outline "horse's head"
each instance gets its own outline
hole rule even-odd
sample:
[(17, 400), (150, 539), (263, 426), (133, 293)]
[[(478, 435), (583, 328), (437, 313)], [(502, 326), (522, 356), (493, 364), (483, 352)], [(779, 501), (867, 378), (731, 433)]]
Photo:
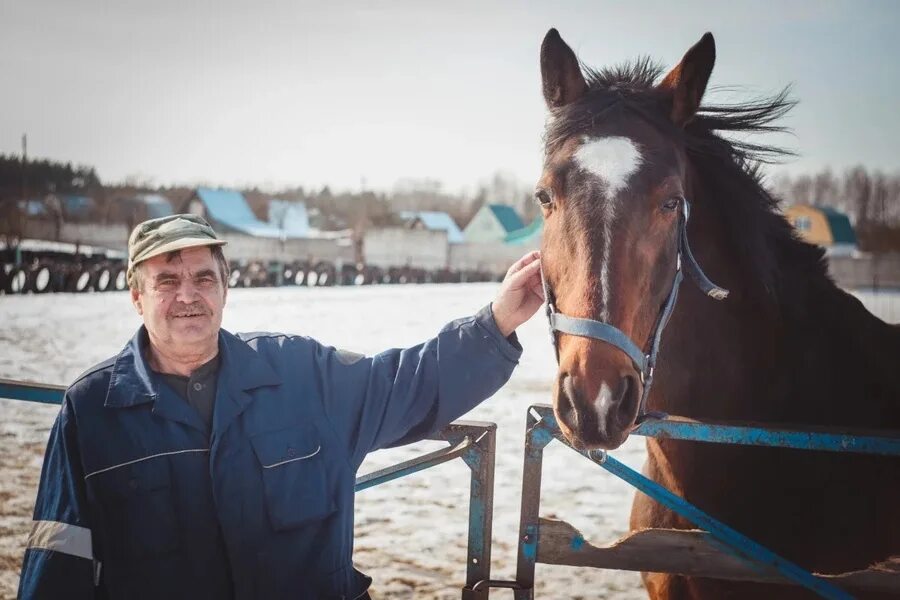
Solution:
[[(707, 33), (659, 83), (652, 82), (652, 68), (644, 61), (634, 68), (646, 70), (645, 83), (635, 85), (641, 74), (617, 78), (616, 73), (588, 71), (587, 82), (574, 53), (554, 29), (549, 31), (540, 50), (543, 92), (550, 114), (547, 126), (544, 171), (535, 191), (545, 222), (542, 246), (542, 267), (555, 307), (562, 315), (602, 322), (617, 328), (645, 354), (651, 349), (653, 336), (675, 281), (682, 224), (689, 195), (688, 166), (681, 129), (696, 115), (716, 57), (713, 37)], [(612, 449), (622, 444), (636, 423), (646, 376), (629, 356), (618, 346), (588, 336), (556, 333), (560, 369), (554, 395), (555, 414), (565, 436), (579, 447)]]

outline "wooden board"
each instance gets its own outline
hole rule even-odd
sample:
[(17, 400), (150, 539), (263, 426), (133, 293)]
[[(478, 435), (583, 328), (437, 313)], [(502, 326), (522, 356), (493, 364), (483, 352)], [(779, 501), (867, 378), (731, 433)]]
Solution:
[[(648, 572), (656, 572), (745, 581), (785, 583), (785, 579), (777, 572), (764, 570), (734, 555), (706, 532), (698, 530), (648, 529), (633, 532), (606, 546), (598, 547), (587, 542), (579, 531), (564, 521), (540, 518), (537, 559), (541, 563)], [(836, 574), (819, 574), (825, 579), (843, 588), (893, 592), (900, 592), (900, 556), (894, 556), (865, 570)]]

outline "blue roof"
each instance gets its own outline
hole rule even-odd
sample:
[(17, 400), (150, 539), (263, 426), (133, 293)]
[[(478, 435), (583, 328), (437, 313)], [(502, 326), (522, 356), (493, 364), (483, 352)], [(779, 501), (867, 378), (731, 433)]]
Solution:
[(310, 234), (309, 216), (304, 202), (295, 202), (271, 199), (269, 206), (269, 224), (274, 226), (285, 233), (285, 237), (308, 237)]
[(23, 201), (19, 201), (19, 207), (24, 211), (27, 216), (38, 216), (47, 215), (48, 213), (47, 207), (42, 199), (30, 199)]
[(68, 216), (88, 216), (94, 205), (94, 200), (86, 196), (76, 195), (62, 195), (60, 198), (64, 212)]
[(413, 219), (418, 218), (428, 230), (439, 231), (447, 231), (447, 238), (449, 243), (464, 243), (464, 238), (463, 233), (450, 215), (444, 212), (434, 211), (401, 211), (400, 216), (405, 219)]
[(489, 204), (488, 207), (493, 213), (507, 234), (508, 233), (515, 231), (524, 227), (522, 220), (513, 207), (507, 205), (495, 204)]
[(197, 188), (197, 195), (204, 204), (207, 211), (207, 216), (218, 224), (230, 229), (257, 237), (278, 238), (284, 237), (283, 232), (273, 225), (260, 221), (253, 213), (242, 194), (234, 190), (203, 188)]

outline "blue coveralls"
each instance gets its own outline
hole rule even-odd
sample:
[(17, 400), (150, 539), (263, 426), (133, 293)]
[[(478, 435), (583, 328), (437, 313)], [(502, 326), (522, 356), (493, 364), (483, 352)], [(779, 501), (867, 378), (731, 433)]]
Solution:
[(522, 351), (517, 343), (501, 336), (488, 306), (474, 316), (449, 323), (436, 337), (420, 345), (364, 358), (321, 345), (308, 337), (266, 333), (233, 335), (222, 330), (219, 337), (220, 365), (211, 435), (197, 412), (150, 370), (143, 352), (148, 336), (142, 327), (119, 355), (86, 372), (68, 390), (48, 443), (19, 589), (21, 598), (114, 599), (204, 599), (355, 598), (364, 594), (371, 580), (352, 567), (354, 483), (357, 470), (368, 451), (418, 440), (440, 429), (496, 392), (508, 379)]

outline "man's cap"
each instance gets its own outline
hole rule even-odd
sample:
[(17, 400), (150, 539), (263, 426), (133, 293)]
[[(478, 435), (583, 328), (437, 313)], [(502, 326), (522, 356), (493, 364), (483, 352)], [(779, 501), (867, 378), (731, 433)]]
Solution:
[(191, 214), (178, 214), (144, 221), (136, 226), (129, 237), (128, 248), (128, 259), (127, 281), (131, 284), (135, 265), (153, 257), (186, 248), (204, 246), (221, 246), (227, 243), (219, 238), (209, 224), (201, 217)]

